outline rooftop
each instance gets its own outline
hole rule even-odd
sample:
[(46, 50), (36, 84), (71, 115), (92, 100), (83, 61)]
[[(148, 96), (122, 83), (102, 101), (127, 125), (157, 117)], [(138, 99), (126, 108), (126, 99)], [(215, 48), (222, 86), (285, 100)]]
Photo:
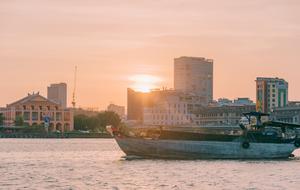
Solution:
[(37, 101), (35, 100), (43, 101), (47, 101), (52, 103), (56, 105), (60, 105), (57, 102), (50, 100), (40, 95), (39, 92), (37, 93), (31, 93), (33, 94), (27, 93), (29, 94), (25, 97), (12, 103), (7, 105), (7, 107), (17, 104), (22, 104), (32, 101)]
[(275, 78), (267, 77), (257, 77), (256, 81), (286, 81), (284, 79), (276, 77)]
[(207, 59), (203, 57), (198, 57), (186, 56), (182, 56), (178, 58), (175, 58), (175, 60), (181, 59), (185, 60), (189, 59), (187, 60), (196, 60), (205, 61), (211, 63), (213, 63), (213, 59)]

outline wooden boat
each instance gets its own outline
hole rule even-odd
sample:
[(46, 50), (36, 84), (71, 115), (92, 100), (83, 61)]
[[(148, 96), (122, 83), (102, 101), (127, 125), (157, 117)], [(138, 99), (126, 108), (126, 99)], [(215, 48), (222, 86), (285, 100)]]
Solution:
[[(261, 123), (261, 117), (268, 115), (262, 113), (254, 112), (244, 114), (249, 120), (249, 125), (240, 125), (240, 133), (224, 134), (226, 133), (204, 133), (187, 129), (178, 131), (171, 128), (167, 128), (161, 127), (157, 129), (152, 129), (146, 130), (146, 134), (130, 132), (125, 132), (120, 129), (113, 128), (111, 132), (119, 146), (126, 155), (147, 158), (180, 159), (266, 159), (287, 158), (291, 156), (294, 150), (300, 147), (300, 140), (295, 129), (300, 128), (299, 125), (290, 124), (278, 122), (269, 122)], [(255, 125), (250, 124), (252, 117), (255, 117), (257, 121)]]

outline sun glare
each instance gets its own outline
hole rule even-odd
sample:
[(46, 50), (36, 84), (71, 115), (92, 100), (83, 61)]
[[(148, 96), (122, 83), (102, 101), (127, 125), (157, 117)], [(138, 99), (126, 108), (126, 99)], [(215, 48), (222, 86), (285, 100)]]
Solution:
[(150, 92), (151, 90), (152, 89), (157, 88), (159, 87), (159, 83), (162, 81), (159, 77), (151, 75), (139, 74), (141, 75), (134, 75), (129, 78), (129, 80), (133, 82), (133, 84), (131, 86), (134, 90), (142, 92)]

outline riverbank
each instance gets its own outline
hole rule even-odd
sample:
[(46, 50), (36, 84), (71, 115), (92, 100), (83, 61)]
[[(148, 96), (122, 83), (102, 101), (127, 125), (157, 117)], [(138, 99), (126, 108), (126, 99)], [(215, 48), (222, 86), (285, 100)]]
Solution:
[(84, 133), (72, 132), (69, 132), (65, 133), (0, 133), (0, 138), (112, 138), (110, 134), (104, 133)]

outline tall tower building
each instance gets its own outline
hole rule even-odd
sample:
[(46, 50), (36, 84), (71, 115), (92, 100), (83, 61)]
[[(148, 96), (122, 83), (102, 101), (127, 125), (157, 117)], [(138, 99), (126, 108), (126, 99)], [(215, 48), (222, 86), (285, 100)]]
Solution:
[(256, 107), (257, 111), (268, 113), (272, 111), (273, 108), (286, 106), (288, 103), (288, 81), (287, 83), (284, 79), (274, 78), (266, 78), (258, 77), (256, 80), (256, 97), (257, 95)]
[(203, 103), (210, 103), (213, 99), (213, 59), (207, 59), (200, 57), (187, 57), (183, 57), (175, 58), (174, 61), (174, 86), (175, 90), (178, 90), (189, 93), (189, 92), (194, 93), (202, 98)]
[(58, 103), (63, 107), (66, 108), (67, 106), (67, 84), (65, 83), (59, 83), (55, 84), (51, 84), (48, 88), (47, 86), (47, 98), (54, 101)]

